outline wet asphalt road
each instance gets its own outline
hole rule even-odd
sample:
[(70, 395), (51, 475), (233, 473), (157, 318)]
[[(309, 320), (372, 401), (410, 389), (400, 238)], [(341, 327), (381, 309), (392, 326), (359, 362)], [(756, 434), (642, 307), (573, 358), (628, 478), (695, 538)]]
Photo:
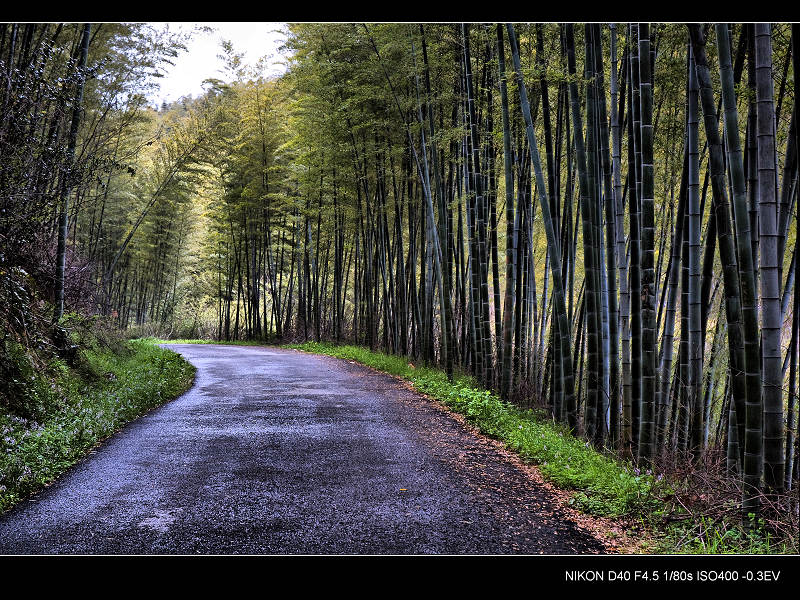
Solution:
[(262, 347), (203, 345), (170, 345), (198, 368), (195, 384), (189, 392), (128, 425), (50, 487), (0, 517), (0, 554), (579, 554), (604, 552), (601, 544), (563, 517), (548, 494), (490, 443), (477, 436), (433, 402), (414, 393), (394, 379), (349, 362), (287, 350)]

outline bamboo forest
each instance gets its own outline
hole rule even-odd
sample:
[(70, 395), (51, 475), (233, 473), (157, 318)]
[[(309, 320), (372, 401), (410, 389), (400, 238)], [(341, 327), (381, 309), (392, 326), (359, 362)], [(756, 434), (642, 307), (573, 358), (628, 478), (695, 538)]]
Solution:
[[(458, 406), (458, 392), (477, 399), (461, 412), (489, 438), (499, 439), (559, 487), (572, 492), (569, 510), (616, 519), (680, 552), (798, 553), (798, 395), (800, 388), (800, 286), (795, 285), (798, 237), (798, 25), (790, 23), (304, 23), (282, 24), (285, 69), (276, 76), (245, 60), (233, 39), (217, 47), (224, 69), (203, 83), (203, 93), (155, 104), (149, 99), (165, 69), (187, 50), (188, 35), (147, 23), (0, 23), (0, 431), (0, 512), (35, 491), (123, 425), (116, 422), (103, 434), (76, 398), (135, 377), (112, 361), (146, 352), (158, 370), (142, 377), (144, 387), (187, 366), (159, 343), (191, 358), (183, 342), (204, 341), (210, 348), (247, 347), (302, 350), (370, 364), (357, 353), (399, 365), (403, 372), (372, 366), (413, 382), (414, 390)], [(534, 422), (617, 469), (613, 486), (628, 486), (616, 505), (581, 461), (562, 449), (535, 455), (511, 432), (479, 420), (501, 407), (520, 431)], [(47, 458), (42, 430), (65, 414), (82, 415), (80, 425), (59, 425), (47, 439), (82, 448), (73, 458)], [(190, 389), (192, 374), (180, 370), (181, 382), (154, 392), (151, 408)], [(61, 470), (40, 474), (32, 464), (52, 463)], [(198, 361), (195, 388), (204, 382)]]

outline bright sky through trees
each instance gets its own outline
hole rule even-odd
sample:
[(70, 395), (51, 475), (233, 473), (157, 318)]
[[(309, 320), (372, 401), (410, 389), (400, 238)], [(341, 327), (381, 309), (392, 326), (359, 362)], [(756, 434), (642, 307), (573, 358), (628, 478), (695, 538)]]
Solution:
[(248, 65), (254, 66), (260, 58), (267, 57), (265, 75), (278, 75), (285, 71), (285, 58), (279, 51), (279, 47), (286, 40), (283, 32), (284, 24), (271, 22), (217, 22), (211, 23), (172, 22), (151, 24), (159, 28), (169, 27), (170, 31), (196, 31), (187, 45), (187, 51), (181, 53), (175, 60), (175, 66), (170, 68), (160, 82), (160, 90), (152, 95), (151, 102), (158, 106), (163, 101), (172, 101), (190, 94), (195, 98), (203, 93), (202, 82), (209, 77), (224, 79), (223, 71), (223, 61), (217, 56), (222, 53), (221, 43), (223, 39), (231, 41), (236, 52), (244, 53), (243, 62)]

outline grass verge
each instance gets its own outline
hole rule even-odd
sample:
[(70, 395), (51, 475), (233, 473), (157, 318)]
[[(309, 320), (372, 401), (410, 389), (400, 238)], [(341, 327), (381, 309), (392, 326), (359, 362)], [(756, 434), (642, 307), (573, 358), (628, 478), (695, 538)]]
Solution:
[(121, 352), (95, 347), (84, 350), (85, 362), (81, 370), (71, 369), (62, 363), (54, 365), (49, 391), (54, 409), (40, 422), (22, 418), (0, 409), (0, 512), (4, 511), (29, 495), (45, 486), (81, 459), (92, 448), (132, 420), (186, 391), (193, 383), (195, 368), (175, 353), (157, 346), (146, 340), (133, 340)]

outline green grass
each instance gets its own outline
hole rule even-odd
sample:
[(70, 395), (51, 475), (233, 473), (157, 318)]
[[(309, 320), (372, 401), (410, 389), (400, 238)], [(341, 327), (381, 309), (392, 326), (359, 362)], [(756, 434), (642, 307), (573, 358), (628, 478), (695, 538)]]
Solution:
[(84, 350), (85, 365), (81, 370), (70, 369), (63, 364), (56, 365), (49, 389), (51, 395), (49, 416), (38, 423), (0, 409), (0, 513), (49, 483), (81, 459), (91, 449), (130, 421), (179, 395), (190, 387), (194, 378), (195, 368), (175, 353), (155, 346), (151, 341), (129, 341), (126, 350), (120, 353), (94, 346)]
[(632, 515), (654, 510), (660, 504), (653, 492), (655, 481), (653, 477), (598, 452), (587, 443), (572, 436), (562, 427), (538, 416), (532, 410), (524, 410), (503, 401), (495, 395), (479, 388), (471, 377), (455, 375), (451, 383), (442, 370), (427, 368), (414, 368), (403, 358), (376, 352), (360, 347), (310, 342), (283, 346), (290, 348), (351, 360), (409, 381), (416, 390), (443, 403), (452, 410), (463, 415), (484, 434), (502, 441), (526, 461), (537, 465), (543, 476), (558, 487), (575, 491), (572, 501), (574, 507), (589, 514), (604, 516)]
[(740, 524), (732, 524), (721, 522), (716, 522), (701, 516), (699, 520), (672, 525), (663, 530), (653, 549), (653, 553), (711, 554), (758, 555), (781, 554), (797, 554), (796, 540), (793, 545), (786, 539), (780, 539), (768, 530), (763, 523), (756, 523), (749, 531), (745, 531)]

